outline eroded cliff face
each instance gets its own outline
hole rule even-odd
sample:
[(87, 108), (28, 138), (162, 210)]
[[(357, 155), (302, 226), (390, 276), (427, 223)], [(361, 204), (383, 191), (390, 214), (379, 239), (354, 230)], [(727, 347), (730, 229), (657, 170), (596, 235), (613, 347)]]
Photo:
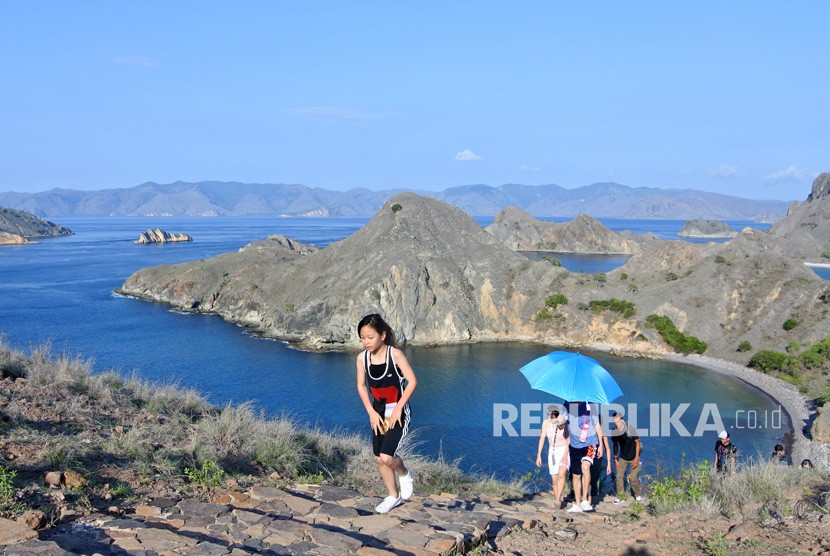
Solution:
[[(644, 326), (645, 317), (652, 313), (669, 316), (681, 331), (709, 343), (708, 355), (744, 363), (749, 356), (735, 351), (741, 340), (780, 351), (793, 339), (806, 343), (823, 338), (830, 329), (830, 286), (796, 260), (786, 256), (786, 240), (748, 229), (729, 243), (698, 245), (645, 238), (636, 240), (636, 252), (622, 268), (601, 277), (569, 272), (544, 261), (532, 262), (477, 225), (467, 214), (440, 201), (407, 193), (391, 198), (371, 221), (354, 234), (319, 251), (303, 249), (287, 241), (256, 242), (248, 249), (202, 261), (143, 269), (129, 278), (119, 291), (139, 298), (168, 303), (184, 310), (212, 312), (271, 336), (318, 348), (358, 348), (356, 324), (366, 313), (381, 312), (407, 344), (426, 345), (484, 341), (539, 341), (566, 346), (609, 345), (622, 353), (659, 354), (669, 349), (656, 332)], [(632, 302), (637, 312), (627, 317), (609, 310), (593, 312), (590, 302), (614, 299)], [(795, 315), (801, 324), (795, 332), (784, 332), (781, 323)], [(554, 308), (546, 306), (547, 297), (562, 293), (568, 301)]]

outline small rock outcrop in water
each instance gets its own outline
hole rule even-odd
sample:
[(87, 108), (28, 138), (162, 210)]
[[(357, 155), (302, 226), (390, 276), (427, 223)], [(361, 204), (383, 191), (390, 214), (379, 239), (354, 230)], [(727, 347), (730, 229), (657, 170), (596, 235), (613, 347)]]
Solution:
[(686, 222), (677, 234), (682, 237), (705, 238), (729, 238), (738, 236), (738, 231), (727, 224), (718, 220), (691, 220)]
[(173, 243), (171, 242), (188, 242), (192, 241), (192, 237), (185, 233), (170, 233), (159, 229), (153, 230), (149, 229), (145, 232), (141, 233), (138, 240), (134, 243), (139, 244)]

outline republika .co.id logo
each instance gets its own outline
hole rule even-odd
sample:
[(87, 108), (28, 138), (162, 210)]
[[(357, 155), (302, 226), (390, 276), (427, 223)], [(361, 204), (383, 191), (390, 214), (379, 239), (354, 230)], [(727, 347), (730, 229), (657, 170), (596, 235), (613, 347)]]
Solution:
[[(625, 405), (611, 403), (599, 405), (592, 403), (592, 414), (600, 416), (604, 434), (614, 436), (622, 433), (614, 428), (612, 416), (616, 413), (622, 415), (630, 427), (636, 430), (640, 437), (667, 437), (671, 436), (692, 437), (701, 437), (708, 433), (717, 433), (725, 429), (721, 413), (715, 403), (705, 403), (696, 416), (689, 413), (690, 403), (682, 403), (674, 407), (667, 403), (648, 403), (646, 420), (638, 419), (638, 404), (632, 403)], [(562, 404), (525, 403), (518, 405), (507, 403), (493, 403), (493, 436), (532, 437), (540, 435), (541, 424), (551, 407), (558, 409), (561, 414), (568, 414)], [(736, 429), (762, 429), (766, 428), (779, 429), (783, 426), (782, 410), (780, 406), (774, 410), (736, 410), (732, 420)], [(571, 413), (576, 412), (576, 404), (570, 404)], [(689, 423), (694, 422), (694, 426), (687, 426), (684, 422)], [(577, 418), (575, 414), (568, 419)]]

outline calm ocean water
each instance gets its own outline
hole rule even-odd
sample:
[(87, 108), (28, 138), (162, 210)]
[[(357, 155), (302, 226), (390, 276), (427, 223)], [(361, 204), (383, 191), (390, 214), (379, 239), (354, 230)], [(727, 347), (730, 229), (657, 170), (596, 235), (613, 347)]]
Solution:
[[(264, 217), (228, 218), (95, 218), (71, 217), (54, 219), (77, 233), (73, 236), (0, 249), (0, 332), (13, 347), (27, 350), (50, 341), (54, 350), (93, 359), (95, 371), (112, 370), (160, 382), (196, 388), (214, 403), (251, 401), (269, 414), (287, 414), (325, 429), (366, 432), (366, 419), (354, 387), (354, 353), (312, 353), (295, 350), (280, 342), (264, 340), (215, 316), (182, 314), (161, 306), (112, 294), (132, 272), (147, 266), (200, 259), (235, 250), (275, 232), (322, 246), (354, 232), (368, 220), (364, 218), (301, 219)], [(420, 380), (413, 404), (418, 453), (461, 461), (462, 467), (507, 478), (533, 471), (542, 403), (556, 402), (551, 396), (530, 389), (517, 368), (555, 348), (532, 344), (513, 343), (406, 349)], [(681, 462), (709, 458), (716, 434), (708, 431), (703, 437), (683, 436), (683, 426), (692, 434), (700, 422), (713, 423), (713, 410), (732, 431), (733, 439), (746, 455), (765, 454), (783, 437), (788, 424), (768, 397), (742, 382), (681, 365), (589, 353), (603, 363), (618, 380), (625, 395), (618, 401), (636, 415), (638, 426), (651, 432), (644, 440), (646, 472), (653, 472), (656, 464), (675, 469)], [(649, 231), (673, 240), (683, 221), (640, 221), (602, 220), (613, 230)], [(192, 234), (193, 243), (143, 246), (130, 243), (149, 227)], [(592, 260), (590, 269), (578, 258), (562, 262), (571, 270), (608, 270), (622, 263), (620, 259)], [(477, 218), (484, 226), (493, 219)]]

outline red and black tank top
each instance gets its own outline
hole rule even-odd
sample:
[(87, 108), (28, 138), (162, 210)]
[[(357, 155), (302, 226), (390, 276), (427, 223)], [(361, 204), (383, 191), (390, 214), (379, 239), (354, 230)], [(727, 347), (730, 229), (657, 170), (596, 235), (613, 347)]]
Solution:
[(387, 406), (396, 404), (402, 395), (405, 384), (405, 379), (394, 360), (392, 353), (393, 349), (388, 345), (386, 348), (386, 359), (385, 363), (377, 364), (372, 364), (368, 350), (364, 350), (364, 367), (366, 370), (368, 386), (373, 400), (378, 401), (382, 400)]

